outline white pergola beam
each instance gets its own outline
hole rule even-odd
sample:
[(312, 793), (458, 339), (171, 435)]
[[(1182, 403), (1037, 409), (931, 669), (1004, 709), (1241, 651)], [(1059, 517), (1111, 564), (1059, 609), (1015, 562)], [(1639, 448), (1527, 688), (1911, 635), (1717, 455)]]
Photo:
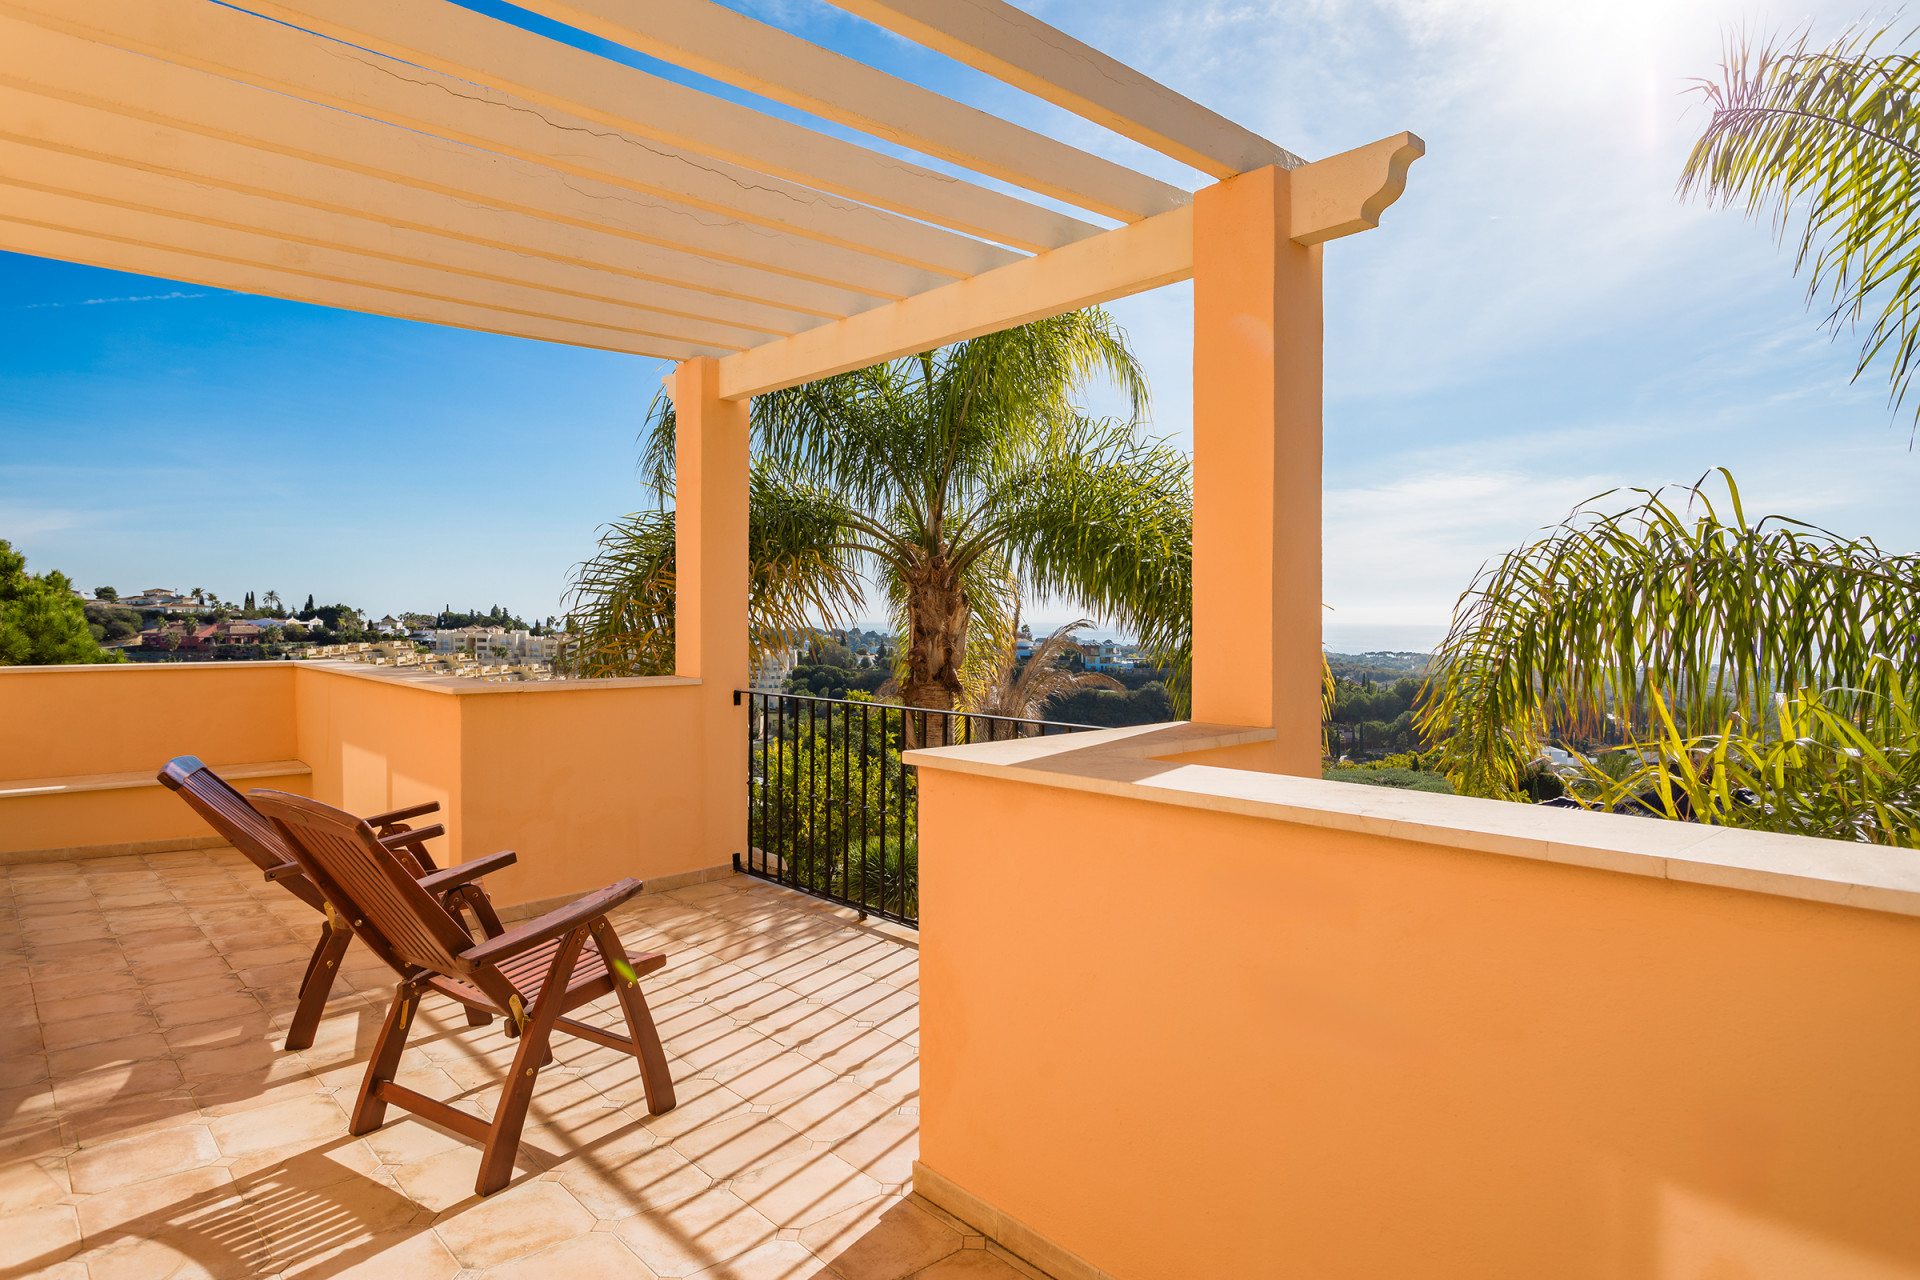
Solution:
[(235, 268), (260, 267), (260, 280), (229, 276), (228, 289), (283, 296), (280, 286), (288, 275), (331, 284), (362, 286), (428, 306), (451, 305), (470, 312), (497, 311), (505, 329), (523, 320), (566, 326), (577, 331), (604, 330), (607, 342), (662, 343), (686, 350), (723, 354), (740, 351), (766, 335), (489, 280), (254, 233), (52, 191), (9, 185), (0, 188), (0, 215), (21, 224), (71, 231), (100, 239), (223, 263)]
[[(822, 319), (677, 287), (639, 282), (627, 277), (359, 217), (329, 212), (109, 161), (13, 142), (0, 132), (0, 184), (72, 196), (131, 211), (156, 213), (233, 231), (390, 261), (414, 270), (425, 269), (559, 295), (551, 306), (565, 306), (568, 298), (602, 307), (633, 308), (672, 321), (714, 326), (713, 341), (749, 345), (764, 338), (790, 335), (820, 323)], [(0, 112), (4, 112), (5, 92), (0, 90)]]
[(1304, 163), (1299, 157), (1002, 0), (828, 0), (839, 7), (1104, 126), (1219, 179), (1271, 165), (1289, 169)]
[(725, 288), (733, 276), (729, 264), (891, 300), (935, 287), (951, 277), (886, 258), (737, 221), (643, 194), (404, 128), (114, 47), (0, 17), (0, 86), (17, 88), (59, 104), (90, 108), (366, 175), (424, 191), (715, 259), (715, 288)]
[(0, 204), (0, 250), (44, 257), (158, 278), (439, 325), (678, 361), (720, 353), (680, 343), (643, 339), (615, 332), (445, 302), (436, 302), (375, 287), (280, 272), (256, 263), (239, 263), (152, 247), (128, 240), (89, 235), (64, 227), (51, 227), (17, 220)]
[[(789, 232), (794, 236), (950, 278), (962, 278), (1016, 259), (1005, 249), (665, 143), (518, 100), (506, 93), (383, 57), (205, 0), (91, 0), (80, 10), (56, 0), (3, 0), (0, 13), (99, 49), (116, 49), (494, 153), (672, 204), (701, 251), (709, 251), (719, 221), (700, 213)], [(10, 25), (0, 36), (0, 67), (31, 81), (42, 61)], [(629, 72), (643, 83), (724, 107), (716, 99), (569, 49), (593, 68)], [(101, 95), (128, 96), (111, 77), (89, 81)], [(449, 5), (451, 12), (505, 33), (517, 30)], [(564, 48), (521, 31), (518, 36), (536, 51)], [(679, 115), (698, 119), (697, 102), (675, 100)], [(746, 239), (766, 241), (749, 224)], [(244, 130), (245, 116), (228, 126)]]
[(0, 140), (168, 177), (245, 196), (259, 196), (324, 213), (367, 219), (392, 228), (416, 231), (522, 258), (537, 259), (700, 296), (700, 305), (717, 309), (707, 318), (779, 328), (783, 311), (805, 318), (837, 319), (880, 304), (875, 297), (586, 229), (570, 222), (403, 184), (396, 181), (93, 108), (0, 86)]
[[(1191, 193), (896, 78), (706, 0), (522, 0), (522, 6), (559, 22), (739, 88), (1102, 215), (1129, 223), (1190, 203)], [(291, 8), (313, 0), (280, 0)]]
[[(845, 197), (937, 226), (1031, 250), (1050, 248), (1098, 231), (1090, 224), (999, 192), (852, 144), (542, 37), (443, 0), (415, 0), (399, 6), (384, 0), (256, 0), (255, 9), (322, 35), (513, 96), (549, 115), (541, 146), (560, 153), (589, 148), (593, 130), (607, 128)], [(170, 49), (161, 44), (155, 56), (204, 57), (200, 49)], [(89, 4), (140, 5), (146, 0), (90, 0)], [(222, 73), (248, 75), (245, 61)], [(50, 7), (60, 0), (30, 0)]]
[(963, 281), (728, 357), (720, 361), (720, 395), (738, 399), (853, 370), (1189, 278), (1193, 271), (1193, 215), (1189, 206)]

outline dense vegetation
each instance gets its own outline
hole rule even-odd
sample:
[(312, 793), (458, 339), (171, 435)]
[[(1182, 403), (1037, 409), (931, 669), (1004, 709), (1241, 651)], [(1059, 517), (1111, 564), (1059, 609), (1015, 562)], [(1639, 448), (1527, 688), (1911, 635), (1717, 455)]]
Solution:
[(54, 665), (124, 661), (118, 651), (103, 651), (92, 633), (86, 612), (69, 579), (57, 571), (31, 575), (26, 570), (26, 558), (7, 541), (0, 538), (0, 665)]
[(1574, 753), (1573, 797), (1584, 804), (1725, 824), (1900, 845), (1920, 844), (1920, 577), (1920, 556), (1883, 554), (1869, 539), (1851, 539), (1776, 515), (1749, 521), (1731, 476), (1723, 472), (1726, 493), (1716, 498), (1701, 483), (1674, 491), (1642, 491), (1623, 509), (1587, 503), (1545, 538), (1509, 553), (1479, 577), (1460, 602), (1419, 719), (1457, 788), (1472, 795), (1539, 799), (1536, 763), (1550, 745)]
[[(926, 353), (754, 398), (749, 512), (749, 618), (757, 657), (778, 651), (815, 626), (849, 616), (869, 585), (886, 600), (900, 641), (890, 663), (904, 703), (936, 709), (955, 708), (998, 674), (1023, 593), (1076, 602), (1142, 635), (1148, 648), (1180, 658), (1190, 629), (1191, 479), (1186, 456), (1142, 432), (1146, 385), (1119, 329), (1097, 308), (1033, 322)], [(671, 496), (676, 422), (670, 402), (659, 401), (652, 416), (642, 464), (662, 509), (618, 520), (603, 532), (600, 553), (577, 569), (569, 609), (581, 624), (583, 666), (590, 675), (640, 674), (664, 668), (671, 656), (674, 556)], [(1073, 401), (1085, 386), (1099, 377), (1116, 383), (1135, 411), (1127, 421), (1091, 421)]]

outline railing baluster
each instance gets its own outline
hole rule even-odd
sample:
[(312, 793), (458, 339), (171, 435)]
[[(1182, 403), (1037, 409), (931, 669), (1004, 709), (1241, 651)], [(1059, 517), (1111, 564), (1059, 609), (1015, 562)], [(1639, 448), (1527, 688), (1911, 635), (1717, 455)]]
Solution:
[[(872, 720), (876, 705), (802, 695), (748, 692), (748, 854), (745, 871), (816, 896), (917, 928), (917, 872), (909, 873), (910, 858), (917, 868), (918, 774), (901, 759), (904, 749), (932, 746), (936, 725), (939, 745), (952, 746), (1090, 730), (1093, 726), (885, 704), (879, 705), (880, 729), (876, 742)], [(857, 705), (860, 723), (859, 746), (854, 746), (853, 717)], [(874, 845), (874, 879), (869, 881), (869, 841)], [(796, 866), (796, 859), (807, 863), (804, 876)], [(858, 779), (851, 754), (858, 750)]]

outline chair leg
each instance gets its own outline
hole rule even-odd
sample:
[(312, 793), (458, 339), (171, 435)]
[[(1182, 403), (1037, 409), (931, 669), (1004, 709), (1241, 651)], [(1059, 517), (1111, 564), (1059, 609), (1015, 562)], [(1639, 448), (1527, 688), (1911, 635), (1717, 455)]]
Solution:
[(603, 917), (590, 923), (593, 935), (615, 987), (640, 1067), (650, 1115), (662, 1114), (676, 1107), (675, 1091), (661, 1041), (636, 977), (631, 977), (632, 967), (611, 923)]
[(286, 1051), (297, 1051), (311, 1046), (340, 962), (353, 938), (350, 931), (336, 928), (329, 922), (323, 923), (321, 933), (302, 982), (297, 1009), (284, 1044)]
[(476, 1193), (484, 1197), (505, 1186), (511, 1177), (518, 1144), (540, 1066), (551, 1060), (548, 1045), (554, 1023), (560, 1014), (572, 972), (586, 940), (585, 928), (574, 929), (559, 947), (532, 1008), (491, 1126), (476, 1182)]
[(377, 1096), (378, 1086), (394, 1079), (420, 996), (418, 989), (405, 982), (396, 985), (394, 999), (375, 1045), (349, 1124), (349, 1131), (356, 1136), (371, 1132), (383, 1123), (387, 1104)]

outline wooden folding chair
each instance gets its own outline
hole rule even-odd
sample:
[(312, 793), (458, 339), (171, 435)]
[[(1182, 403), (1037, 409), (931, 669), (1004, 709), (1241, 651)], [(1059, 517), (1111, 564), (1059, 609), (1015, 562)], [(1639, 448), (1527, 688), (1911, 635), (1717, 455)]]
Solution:
[[(321, 891), (305, 877), (280, 831), (251, 807), (247, 799), (194, 756), (179, 756), (165, 764), (157, 780), (176, 792), (237, 850), (258, 866), (269, 880), (277, 882), (325, 917), (319, 938), (302, 980), (297, 1009), (284, 1045), (288, 1051), (310, 1047), (340, 963), (353, 937), (353, 927), (332, 910)], [(445, 833), (440, 823), (414, 830), (410, 820), (438, 811), (438, 804), (430, 802), (372, 816), (367, 821), (416, 878), (457, 912), (460, 905), (471, 910), (481, 931), (490, 938), (503, 932), (503, 926), (478, 878), (515, 863), (513, 852), (500, 852), (441, 872), (424, 843)], [(469, 1012), (472, 1025), (485, 1025), (491, 1017), (476, 1009)]]
[[(664, 954), (627, 955), (607, 914), (640, 892), (642, 883), (629, 877), (477, 944), (368, 823), (310, 798), (261, 789), (248, 793), (253, 806), (277, 825), (308, 878), (401, 976), (350, 1119), (350, 1132), (360, 1136), (381, 1126), (389, 1102), (484, 1145), (475, 1190), (487, 1196), (507, 1184), (539, 1068), (550, 1062), (549, 1039), (555, 1029), (636, 1056), (651, 1114), (662, 1114), (675, 1106), (674, 1090), (659, 1037), (638, 980), (665, 965)], [(505, 1014), (521, 1042), (491, 1122), (393, 1083), (420, 998), (431, 989), (451, 997), (472, 1010)], [(564, 1015), (607, 994), (617, 995), (629, 1034), (627, 1038)]]

